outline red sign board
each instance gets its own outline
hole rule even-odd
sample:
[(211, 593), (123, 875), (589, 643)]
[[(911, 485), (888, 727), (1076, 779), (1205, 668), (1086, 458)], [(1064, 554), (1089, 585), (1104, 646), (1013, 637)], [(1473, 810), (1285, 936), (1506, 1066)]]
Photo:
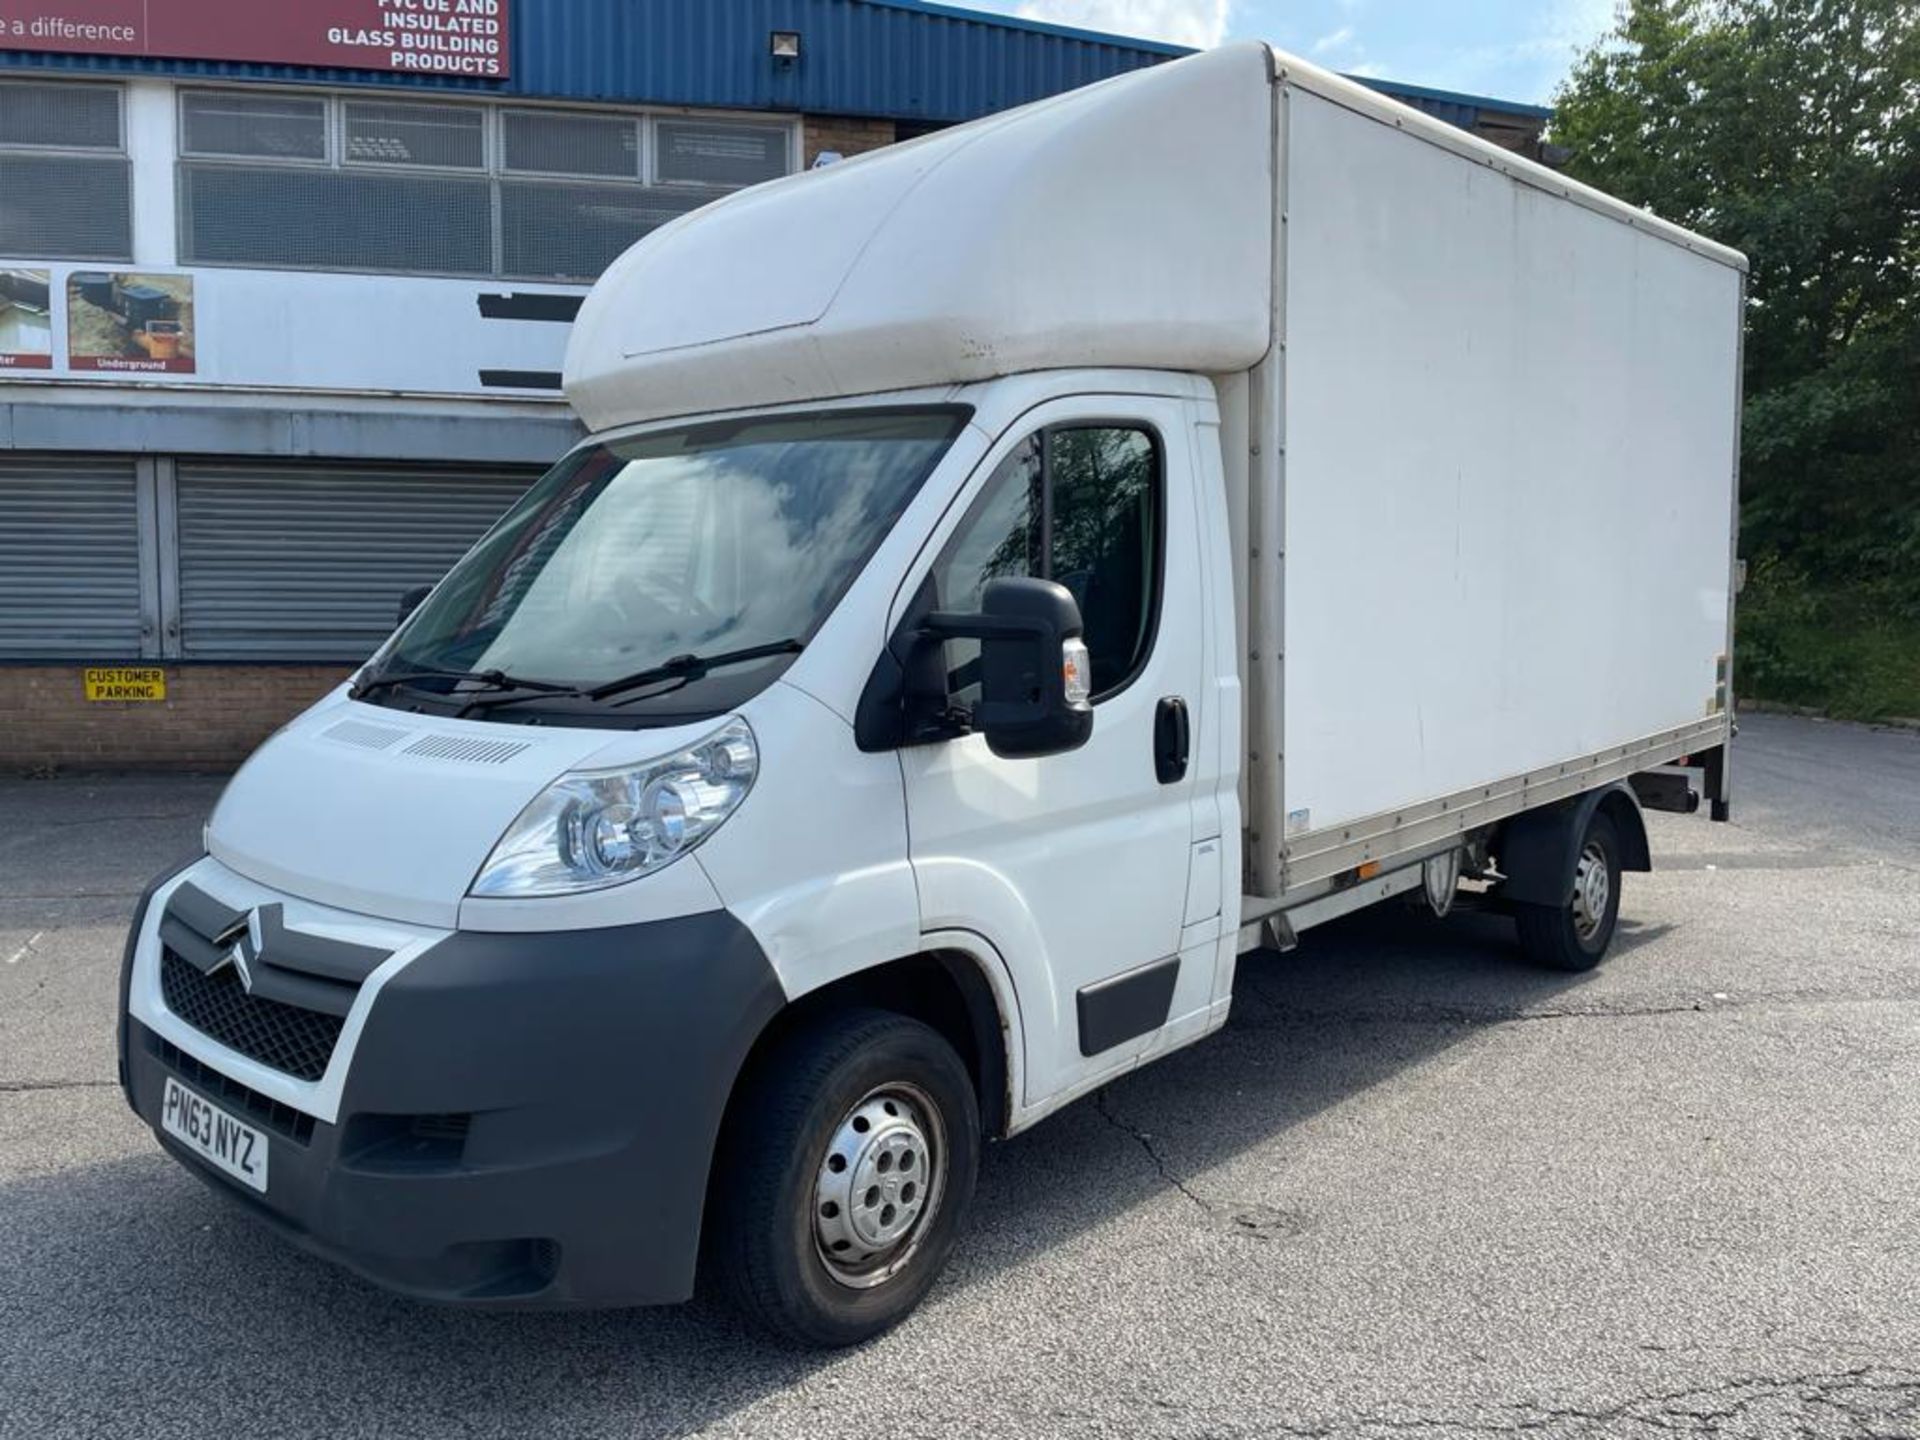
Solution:
[(48, 51), (236, 61), (494, 78), (509, 75), (509, 0), (0, 0), (0, 50)]

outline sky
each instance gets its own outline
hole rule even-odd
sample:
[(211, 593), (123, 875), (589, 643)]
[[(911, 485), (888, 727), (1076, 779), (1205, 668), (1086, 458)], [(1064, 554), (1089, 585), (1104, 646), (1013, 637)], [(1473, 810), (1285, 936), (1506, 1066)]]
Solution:
[(1544, 105), (1578, 53), (1611, 26), (1616, 0), (955, 0), (963, 5), (1041, 20), (1204, 47), (1237, 38), (1261, 38), (1337, 71)]

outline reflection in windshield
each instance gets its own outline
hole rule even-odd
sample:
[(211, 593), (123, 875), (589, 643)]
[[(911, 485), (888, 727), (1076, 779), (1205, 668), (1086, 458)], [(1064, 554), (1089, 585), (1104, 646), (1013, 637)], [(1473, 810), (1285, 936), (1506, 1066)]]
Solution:
[(654, 433), (577, 451), (549, 473), (451, 573), (409, 624), (382, 669), (502, 670), (516, 676), (590, 686), (690, 652), (731, 651), (812, 634), (964, 423), (964, 412), (945, 409), (778, 417)]

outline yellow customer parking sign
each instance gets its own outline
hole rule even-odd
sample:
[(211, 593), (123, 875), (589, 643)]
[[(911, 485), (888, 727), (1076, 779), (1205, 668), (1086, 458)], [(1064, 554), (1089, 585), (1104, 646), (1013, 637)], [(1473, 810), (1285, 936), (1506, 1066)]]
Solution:
[(108, 667), (104, 668), (87, 668), (84, 672), (85, 699), (89, 701), (163, 701), (166, 697), (165, 673), (161, 668), (127, 667)]

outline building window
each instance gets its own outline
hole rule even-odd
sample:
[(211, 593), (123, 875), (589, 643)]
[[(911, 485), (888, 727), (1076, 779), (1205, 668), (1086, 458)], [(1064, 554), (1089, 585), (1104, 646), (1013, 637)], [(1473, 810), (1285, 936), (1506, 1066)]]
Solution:
[(344, 158), (349, 165), (379, 165), (486, 171), (485, 111), (472, 107), (451, 105), (346, 101), (342, 105)]
[(641, 150), (642, 122), (639, 117), (600, 115), (576, 112), (507, 110), (502, 113), (503, 169), (533, 175), (589, 177), (636, 181), (642, 179)]
[(737, 189), (786, 174), (789, 130), (779, 126), (662, 118), (654, 123), (656, 173), (662, 183), (681, 183)]
[(325, 162), (328, 157), (326, 103), (320, 99), (268, 94), (242, 94), (219, 92), (187, 96), (182, 106), (181, 153), (188, 155), (227, 158)]
[(583, 112), (510, 110), (501, 113), (504, 176), (499, 185), (501, 265), (504, 274), (535, 277), (589, 277), (599, 274), (623, 249), (670, 217), (651, 201), (655, 192), (644, 183), (644, 117), (597, 115)]
[(650, 230), (727, 192), (790, 172), (796, 162), (793, 126), (778, 122), (336, 97), (189, 90), (181, 94), (180, 218), (182, 263), (587, 282)]
[(121, 91), (115, 86), (0, 81), (0, 257), (100, 260), (131, 259), (130, 165), (125, 153)]

